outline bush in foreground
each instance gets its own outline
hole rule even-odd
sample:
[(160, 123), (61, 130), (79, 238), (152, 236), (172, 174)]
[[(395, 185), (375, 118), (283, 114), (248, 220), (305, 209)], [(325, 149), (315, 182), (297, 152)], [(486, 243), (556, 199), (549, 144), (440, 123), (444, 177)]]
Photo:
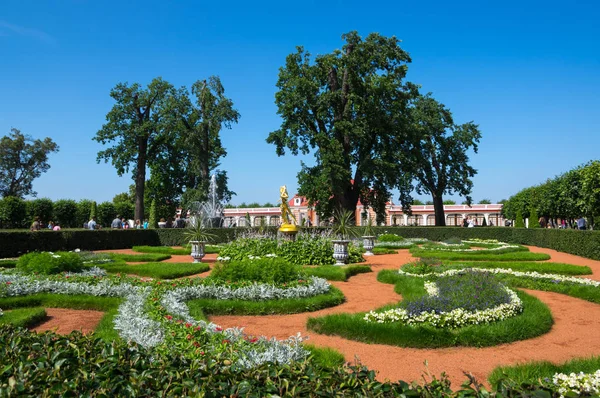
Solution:
[[(107, 343), (91, 335), (85, 336), (77, 331), (66, 337), (50, 333), (38, 334), (9, 326), (0, 326), (0, 357), (4, 363), (0, 380), (0, 396), (202, 396), (223, 397), (238, 396), (253, 397), (276, 396), (379, 396), (386, 397), (403, 396), (426, 397), (459, 396), (464, 397), (487, 396), (485, 389), (479, 385), (452, 392), (449, 381), (444, 377), (424, 385), (410, 385), (404, 382), (377, 382), (375, 372), (359, 365), (324, 367), (310, 360), (287, 366), (274, 366), (267, 364), (249, 369), (238, 369), (216, 358), (210, 361), (187, 359), (175, 352), (160, 355), (136, 345), (130, 345), (120, 340)], [(547, 387), (532, 385), (516, 386), (508, 383), (499, 385), (501, 395), (518, 396), (535, 392), (552, 392)]]

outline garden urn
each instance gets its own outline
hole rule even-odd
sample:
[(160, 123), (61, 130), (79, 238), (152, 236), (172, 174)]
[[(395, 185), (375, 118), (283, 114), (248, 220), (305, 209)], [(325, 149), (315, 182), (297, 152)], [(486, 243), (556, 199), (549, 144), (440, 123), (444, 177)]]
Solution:
[(375, 254), (373, 252), (375, 236), (368, 235), (362, 237), (363, 239), (363, 246), (366, 251), (365, 256), (371, 256)]
[(348, 250), (349, 240), (333, 240), (334, 250), (333, 256), (336, 261), (335, 265), (340, 266), (344, 265), (349, 256)]
[(190, 242), (192, 248), (191, 255), (194, 260), (193, 263), (199, 263), (205, 255), (205, 246), (206, 242), (204, 241), (190, 241)]

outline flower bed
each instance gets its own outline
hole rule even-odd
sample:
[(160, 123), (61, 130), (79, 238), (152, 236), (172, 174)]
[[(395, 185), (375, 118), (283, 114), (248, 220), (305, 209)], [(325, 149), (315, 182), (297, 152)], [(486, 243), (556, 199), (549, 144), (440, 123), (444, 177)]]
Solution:
[(282, 341), (245, 335), (240, 328), (224, 329), (209, 322), (195, 320), (190, 316), (184, 301), (195, 298), (209, 298), (223, 300), (234, 298), (240, 300), (265, 300), (283, 298), (310, 297), (329, 292), (330, 286), (325, 279), (313, 277), (291, 283), (271, 284), (243, 281), (232, 283), (216, 280), (189, 279), (169, 282), (153, 281), (146, 282), (133, 278), (118, 276), (106, 276), (103, 270), (93, 268), (84, 274), (71, 273), (52, 276), (24, 275), (17, 272), (0, 272), (0, 297), (20, 296), (40, 293), (124, 297), (124, 302), (118, 307), (118, 313), (114, 320), (114, 325), (122, 338), (148, 348), (153, 348), (159, 353), (167, 353), (175, 348), (184, 350), (188, 358), (219, 358), (225, 364), (247, 367), (255, 366), (267, 362), (288, 364), (306, 358), (308, 353), (301, 345), (302, 338), (298, 336)]
[(410, 325), (425, 323), (438, 328), (457, 328), (475, 324), (489, 323), (506, 319), (522, 312), (523, 308), (521, 301), (515, 292), (499, 284), (485, 274), (461, 273), (462, 277), (449, 276), (439, 279), (437, 283), (425, 282), (426, 295), (416, 300), (407, 300), (403, 302), (401, 308), (394, 308), (383, 312), (371, 311), (364, 316), (364, 321), (381, 323), (400, 322)]

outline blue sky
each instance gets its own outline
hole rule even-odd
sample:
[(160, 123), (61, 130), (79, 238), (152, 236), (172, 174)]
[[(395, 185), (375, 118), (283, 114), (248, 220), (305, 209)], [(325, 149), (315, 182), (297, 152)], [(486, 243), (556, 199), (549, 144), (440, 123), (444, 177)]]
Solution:
[(148, 84), (157, 75), (179, 87), (218, 74), (242, 118), (232, 129), (222, 131), (222, 141), (228, 152), (221, 166), (230, 174), (230, 188), (238, 194), (232, 203), (277, 201), (279, 185), (287, 184), (292, 195), (296, 190), (301, 157), (276, 157), (275, 148), (264, 141), (268, 133), (280, 127), (274, 100), (278, 70), (298, 44), (315, 54), (327, 53), (342, 46), (341, 34), (355, 29), (364, 36), (371, 32), (397, 36), (412, 58), (407, 78), (450, 108), (457, 122), (475, 121), (483, 132), (479, 152), (471, 156), (471, 164), (478, 170), (472, 194), (475, 201), (485, 198), (497, 201), (592, 159), (597, 159), (600, 142), (600, 2), (510, 1), (499, 2), (471, 1), (373, 1), (237, 2), (166, 1), (0, 0), (0, 136), (8, 134), (12, 126), (36, 138), (50, 137), (60, 145), (60, 152), (50, 157), (51, 169), (33, 183), (39, 197), (108, 200), (132, 184), (130, 176), (118, 177), (110, 164), (96, 164), (96, 153), (103, 148), (92, 140), (113, 104), (108, 91), (119, 82)]

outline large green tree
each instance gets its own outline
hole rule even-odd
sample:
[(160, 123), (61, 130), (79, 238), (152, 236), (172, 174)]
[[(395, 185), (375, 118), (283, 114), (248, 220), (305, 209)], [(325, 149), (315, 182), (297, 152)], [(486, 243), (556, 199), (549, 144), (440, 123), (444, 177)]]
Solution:
[(137, 83), (130, 85), (126, 83), (119, 83), (111, 90), (110, 95), (116, 102), (106, 117), (107, 121), (97, 133), (93, 139), (101, 144), (113, 146), (98, 152), (97, 161), (111, 162), (120, 177), (131, 170), (135, 186), (135, 219), (144, 219), (144, 195), (146, 179), (146, 167), (151, 168), (167, 155), (164, 151), (165, 143), (174, 142), (177, 131), (169, 122), (171, 119), (166, 105), (175, 93), (173, 86), (160, 78), (155, 78), (145, 89)]
[[(240, 117), (239, 112), (234, 108), (233, 101), (225, 96), (225, 90), (218, 76), (210, 76), (208, 80), (196, 81), (191, 88), (192, 97), (184, 96), (184, 111), (181, 118), (181, 122), (184, 128), (184, 145), (188, 149), (190, 161), (188, 165), (185, 184), (186, 188), (185, 202), (206, 198), (211, 175), (219, 165), (221, 160), (227, 153), (221, 142), (220, 133), (223, 128), (230, 129), (233, 123), (237, 123)], [(227, 189), (227, 176), (225, 171), (218, 171), (217, 175), (220, 200), (229, 201), (233, 193)]]
[(18, 129), (12, 128), (10, 135), (0, 138), (0, 194), (3, 198), (11, 196), (21, 198), (27, 195), (37, 196), (32, 186), (33, 180), (49, 169), (48, 155), (59, 150), (59, 146), (48, 137), (42, 140), (38, 139), (35, 140), (30, 136), (22, 134)]
[(288, 149), (293, 155), (313, 153), (315, 160), (314, 167), (303, 163), (298, 176), (299, 190), (321, 214), (330, 214), (335, 207), (355, 211), (358, 200), (383, 214), (392, 189), (399, 188), (401, 195), (400, 200), (402, 204), (410, 202), (410, 179), (402, 173), (398, 144), (405, 139), (406, 111), (409, 100), (416, 94), (416, 87), (404, 81), (410, 57), (401, 47), (395, 37), (387, 38), (374, 32), (363, 39), (355, 31), (341, 36), (345, 41), (342, 49), (314, 58), (301, 47), (287, 57), (285, 64), (280, 69), (275, 100), (282, 123), (279, 129), (270, 133), (266, 142), (276, 145), (276, 153), (282, 157)]
[(443, 195), (457, 193), (466, 198), (467, 204), (471, 204), (470, 193), (473, 185), (471, 178), (476, 174), (476, 170), (469, 165), (469, 158), (467, 153), (471, 148), (476, 154), (481, 134), (477, 125), (471, 122), (460, 125), (454, 123), (450, 110), (430, 96), (418, 96), (411, 108), (411, 118), (410, 137), (407, 144), (410, 149), (410, 156), (404, 161), (410, 163), (416, 183), (415, 188), (418, 194), (431, 193), (435, 214), (435, 226), (445, 226), (445, 219), (443, 203)]

